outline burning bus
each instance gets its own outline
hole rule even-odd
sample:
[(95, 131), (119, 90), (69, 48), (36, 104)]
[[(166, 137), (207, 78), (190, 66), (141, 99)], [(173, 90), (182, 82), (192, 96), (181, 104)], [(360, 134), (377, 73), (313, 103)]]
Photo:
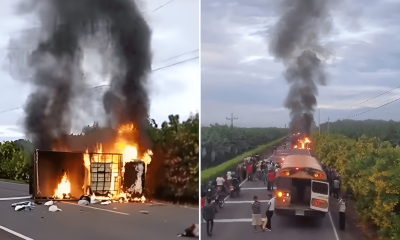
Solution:
[[(135, 129), (131, 128), (120, 128), (115, 142), (106, 144), (108, 151), (103, 152), (103, 144), (96, 144), (90, 152), (88, 146), (85, 151), (69, 151), (64, 148), (64, 150), (45, 150), (37, 149), (35, 153), (34, 160), (33, 196), (35, 200), (45, 199), (64, 200), (77, 200), (83, 195), (95, 195), (97, 199), (106, 200), (114, 200), (122, 202), (134, 201), (143, 202), (147, 199), (144, 197), (147, 166), (151, 161), (152, 151), (148, 150), (139, 158), (138, 150), (139, 146), (125, 137), (135, 135)], [(124, 134), (127, 130), (129, 134)]]

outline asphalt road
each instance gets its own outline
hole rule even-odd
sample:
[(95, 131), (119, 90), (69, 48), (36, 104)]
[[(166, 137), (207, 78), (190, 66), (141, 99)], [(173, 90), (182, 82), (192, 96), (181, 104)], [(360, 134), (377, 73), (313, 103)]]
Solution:
[[(343, 231), (339, 229), (339, 222), (338, 203), (336, 199), (331, 198), (329, 214), (322, 218), (311, 218), (296, 216), (277, 216), (274, 214), (272, 218), (272, 232), (262, 232), (254, 233), (254, 229), (251, 223), (252, 212), (251, 205), (254, 196), (257, 195), (261, 205), (262, 218), (265, 218), (265, 214), (269, 192), (262, 181), (244, 181), (241, 186), (241, 193), (239, 197), (232, 198), (228, 197), (225, 205), (223, 209), (218, 209), (214, 222), (213, 234), (211, 238), (218, 239), (247, 239), (251, 236), (251, 239), (278, 239), (321, 240), (350, 240), (354, 239), (361, 240), (361, 235), (354, 222), (346, 221), (346, 229)], [(309, 155), (308, 150), (288, 149), (279, 149), (276, 154), (269, 159), (276, 163), (283, 157), (296, 154), (303, 155)], [(202, 238), (207, 238), (206, 226), (203, 222), (201, 230), (201, 234)]]
[[(158, 203), (152, 205), (139, 203), (112, 203), (108, 205), (93, 204), (88, 207), (77, 205), (76, 202), (58, 202), (57, 205), (63, 211), (59, 212), (48, 212), (48, 206), (41, 205), (37, 205), (33, 211), (26, 211), (16, 212), (11, 206), (11, 204), (17, 202), (26, 200), (7, 200), (4, 198), (28, 196), (28, 185), (0, 182), (0, 240), (19, 240), (23, 239), (27, 240), (31, 239), (40, 240), (56, 240), (72, 239), (76, 240), (103, 239), (176, 239), (178, 234), (182, 232), (194, 223), (198, 223), (199, 216), (198, 209), (188, 207)], [(24, 236), (18, 237), (13, 234), (9, 233), (10, 230)], [(150, 214), (140, 214), (141, 209), (147, 210)]]

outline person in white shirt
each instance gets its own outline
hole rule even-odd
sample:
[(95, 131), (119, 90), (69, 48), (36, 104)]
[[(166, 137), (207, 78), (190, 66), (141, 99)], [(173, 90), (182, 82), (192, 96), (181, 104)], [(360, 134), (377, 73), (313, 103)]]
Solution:
[(339, 225), (341, 230), (344, 230), (345, 228), (345, 214), (347, 199), (345, 196), (344, 198), (339, 200)]
[(229, 170), (227, 173), (227, 179), (229, 182), (232, 178), (231, 173)]
[(275, 199), (272, 194), (269, 194), (270, 200), (268, 204), (268, 207), (266, 212), (266, 216), (267, 220), (266, 229), (267, 231), (271, 231), (271, 222), (274, 211)]
[(220, 177), (218, 177), (216, 178), (217, 186), (223, 186), (224, 182), (225, 182), (224, 178)]

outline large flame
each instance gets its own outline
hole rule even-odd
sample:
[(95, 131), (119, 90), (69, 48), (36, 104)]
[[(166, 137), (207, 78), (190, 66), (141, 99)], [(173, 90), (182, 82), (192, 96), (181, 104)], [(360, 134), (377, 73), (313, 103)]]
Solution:
[[(308, 143), (312, 143), (311, 142), (307, 137), (304, 139), (300, 140), (301, 145), (301, 149), (309, 149), (308, 144)], [(305, 147), (306, 145), (307, 143), (307, 148)]]
[(58, 188), (55, 192), (54, 196), (52, 197), (61, 199), (63, 198), (63, 194), (67, 194), (68, 195), (71, 191), (71, 184), (69, 180), (68, 179), (67, 174), (65, 171), (64, 174), (60, 184), (58, 184)]

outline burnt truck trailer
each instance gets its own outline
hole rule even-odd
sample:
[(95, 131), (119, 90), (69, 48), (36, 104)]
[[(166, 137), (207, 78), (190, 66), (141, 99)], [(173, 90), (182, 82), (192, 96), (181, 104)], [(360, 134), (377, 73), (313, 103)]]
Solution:
[(280, 170), (278, 172), (275, 181), (276, 188), (275, 192), (276, 196), (275, 205), (275, 212), (279, 215), (315, 216), (324, 217), (329, 208), (329, 184), (326, 175), (318, 161), (314, 157), (303, 155), (288, 155), (285, 159)]
[(75, 200), (79, 199), (83, 195), (91, 195), (108, 197), (111, 199), (118, 199), (122, 192), (130, 198), (142, 198), (145, 189), (146, 165), (143, 161), (136, 159), (123, 164), (123, 158), (122, 154), (108, 153), (96, 153), (68, 152), (36, 150), (34, 158), (34, 173), (32, 191), (33, 198), (36, 200), (44, 199)]

